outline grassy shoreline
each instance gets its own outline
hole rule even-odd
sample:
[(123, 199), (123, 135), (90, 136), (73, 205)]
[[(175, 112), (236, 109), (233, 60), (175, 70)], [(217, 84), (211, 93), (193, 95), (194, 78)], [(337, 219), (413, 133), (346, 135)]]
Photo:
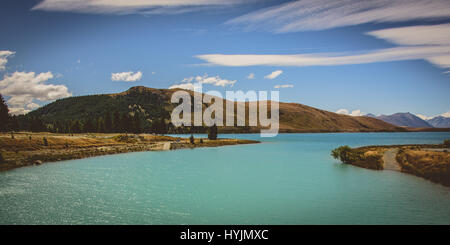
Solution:
[(206, 138), (195, 138), (193, 144), (186, 138), (145, 134), (134, 135), (112, 134), (76, 134), (72, 135), (48, 133), (31, 133), (21, 132), (14, 134), (14, 139), (8, 134), (0, 134), (0, 153), (3, 160), (0, 164), (0, 171), (5, 171), (25, 166), (38, 165), (47, 162), (52, 162), (85, 158), (90, 157), (131, 152), (148, 151), (159, 151), (203, 147), (214, 147), (230, 145), (260, 143), (259, 141), (239, 139), (224, 139), (210, 140)]

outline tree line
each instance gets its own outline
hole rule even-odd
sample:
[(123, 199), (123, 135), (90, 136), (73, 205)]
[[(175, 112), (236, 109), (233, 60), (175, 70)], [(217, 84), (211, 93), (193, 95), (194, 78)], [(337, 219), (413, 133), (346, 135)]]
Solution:
[(132, 133), (138, 134), (143, 133), (168, 134), (188, 134), (207, 133), (211, 139), (217, 138), (217, 127), (214, 126), (210, 128), (201, 126), (194, 126), (190, 127), (186, 126), (176, 127), (163, 117), (155, 117), (149, 120), (139, 112), (132, 113), (115, 111), (113, 112), (107, 111), (103, 116), (99, 117), (86, 116), (82, 119), (44, 121), (41, 117), (25, 115), (15, 116), (10, 115), (8, 107), (0, 93), (0, 132), (15, 131), (48, 132), (59, 133)]

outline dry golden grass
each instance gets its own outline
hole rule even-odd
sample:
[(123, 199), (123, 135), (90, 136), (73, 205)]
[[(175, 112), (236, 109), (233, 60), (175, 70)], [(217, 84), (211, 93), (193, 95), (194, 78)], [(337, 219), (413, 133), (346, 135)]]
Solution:
[(397, 160), (401, 166), (402, 171), (416, 175), (433, 181), (439, 183), (450, 186), (450, 153), (441, 151), (436, 151), (416, 149), (401, 149), (397, 155)]
[[(133, 135), (113, 134), (79, 134), (69, 135), (46, 133), (22, 133), (14, 133), (14, 140), (10, 134), (0, 134), (0, 152), (4, 162), (0, 163), (0, 171), (34, 164), (40, 161), (45, 162), (75, 159), (109, 154), (113, 154), (138, 151), (150, 151), (202, 147), (210, 147), (241, 144), (257, 143), (257, 141), (229, 139), (224, 139), (212, 140), (196, 138), (193, 145), (190, 143), (188, 138), (152, 135), (148, 134)], [(47, 145), (44, 139), (46, 139)]]

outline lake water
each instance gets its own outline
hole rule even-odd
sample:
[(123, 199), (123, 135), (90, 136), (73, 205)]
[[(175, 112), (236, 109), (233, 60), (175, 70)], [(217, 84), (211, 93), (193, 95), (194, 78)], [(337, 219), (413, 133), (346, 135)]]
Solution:
[(113, 155), (45, 164), (40, 166), (22, 168), (0, 173), (0, 224), (450, 224), (450, 188), (411, 175), (389, 171), (375, 171), (342, 164), (330, 157), (330, 150), (341, 145), (357, 146), (379, 144), (439, 143), (450, 138), (450, 133), (341, 133), (337, 134), (282, 134), (274, 138), (261, 138), (257, 135), (223, 135), (230, 138), (242, 138), (264, 140), (260, 144), (190, 149), (161, 152), (144, 152)]

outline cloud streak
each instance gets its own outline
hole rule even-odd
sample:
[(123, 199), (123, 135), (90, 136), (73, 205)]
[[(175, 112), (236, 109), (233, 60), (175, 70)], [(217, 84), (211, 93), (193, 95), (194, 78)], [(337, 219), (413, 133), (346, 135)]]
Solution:
[(114, 81), (121, 81), (130, 82), (139, 81), (142, 77), (143, 73), (140, 71), (134, 73), (131, 71), (128, 72), (114, 73), (111, 74), (111, 80)]
[(346, 109), (340, 109), (335, 112), (338, 114), (340, 114), (354, 116), (362, 116), (365, 114), (362, 112), (358, 109), (359, 110), (354, 110), (351, 112), (350, 112)]
[(309, 66), (330, 66), (354, 64), (362, 64), (378, 62), (384, 62), (406, 60), (411, 60), (426, 59), (435, 64), (440, 64), (445, 63), (445, 59), (450, 53), (450, 46), (419, 46), (417, 47), (402, 47), (385, 49), (381, 49), (373, 51), (354, 53), (315, 53), (303, 54), (281, 55), (247, 54), (234, 55), (220, 54), (214, 54), (198, 55), (196, 57), (214, 65), (239, 67), (240, 66), (296, 66), (300, 67)]
[(85, 0), (44, 0), (32, 8), (32, 10), (54, 11), (65, 12), (87, 13), (98, 14), (132, 14), (136, 13), (147, 14), (178, 14), (187, 12), (200, 10), (205, 7), (224, 6), (228, 6), (243, 3), (243, 0), (169, 0), (171, 1), (163, 0)]
[(271, 55), (259, 54), (207, 54), (195, 56), (211, 65), (230, 66), (296, 66), (300, 67), (309, 66), (333, 66), (355, 64), (361, 64), (409, 60), (425, 60), (441, 68), (446, 69), (450, 68), (450, 39), (447, 37), (450, 32), (450, 24), (443, 24), (441, 25), (417, 26), (384, 29), (370, 32), (365, 34), (399, 45), (398, 47), (359, 52), (323, 53), (314, 53)]
[(0, 50), (0, 71), (5, 70), (6, 63), (8, 62), (8, 57), (15, 54), (15, 52), (6, 50)]
[(291, 84), (284, 84), (282, 85), (276, 85), (273, 87), (277, 89), (282, 88), (292, 88), (295, 86)]
[(263, 77), (266, 79), (274, 79), (282, 74), (284, 72), (281, 70), (278, 70), (274, 71), (271, 73)]
[(431, 20), (450, 17), (450, 2), (447, 0), (430, 0), (426, 1), (420, 0), (372, 0), (368, 1), (352, 0), (344, 0), (340, 1), (330, 0), (301, 0), (282, 4), (250, 13), (225, 22), (229, 25), (243, 27), (248, 30), (266, 30), (276, 32), (289, 32), (319, 30), (370, 23), (391, 22), (399, 22), (415, 20)]
[(218, 76), (209, 76), (206, 74), (203, 76), (198, 76), (186, 78), (183, 79), (180, 84), (176, 84), (169, 87), (169, 89), (181, 88), (182, 89), (194, 90), (195, 86), (195, 84), (210, 84), (214, 86), (218, 86), (222, 87), (231, 86), (231, 87), (238, 81), (234, 80), (230, 80), (221, 78)]

